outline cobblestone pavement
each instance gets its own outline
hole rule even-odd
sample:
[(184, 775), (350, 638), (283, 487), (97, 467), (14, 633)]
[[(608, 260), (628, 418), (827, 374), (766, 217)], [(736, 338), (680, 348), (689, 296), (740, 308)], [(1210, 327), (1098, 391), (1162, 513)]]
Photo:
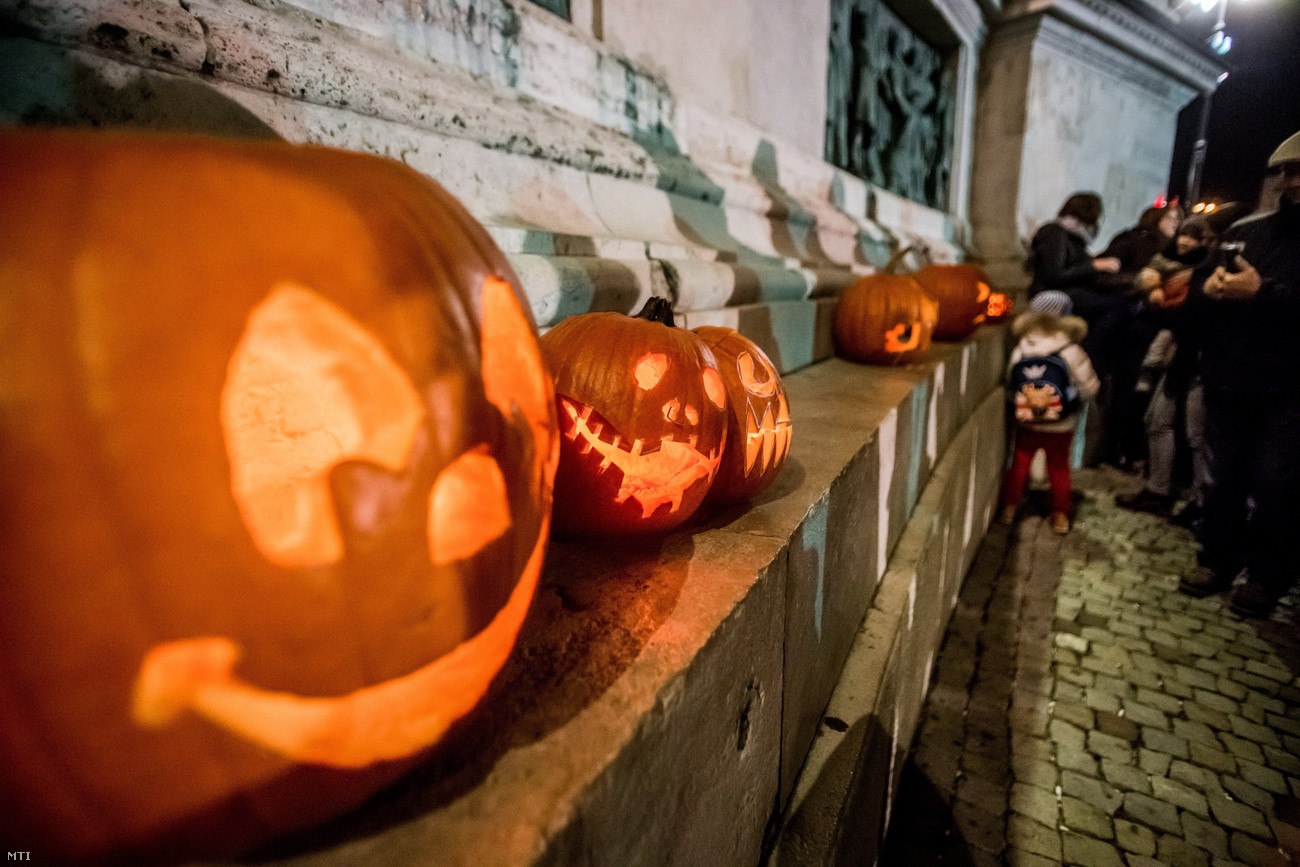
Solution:
[(1058, 538), (1039, 516), (1025, 517), (1009, 532), (998, 528), (985, 540), (953, 614), (917, 737), (894, 807), (882, 864), (1134, 865), (1300, 865), (1300, 616), (1291, 597), (1270, 621), (1242, 620), (1229, 612), (1220, 597), (1195, 600), (1176, 591), (1177, 575), (1195, 561), (1192, 536), (1156, 517), (1118, 509), (1113, 495), (1135, 488), (1133, 478), (1105, 469), (1077, 473), (1074, 485), (1084, 493), (1073, 532)]

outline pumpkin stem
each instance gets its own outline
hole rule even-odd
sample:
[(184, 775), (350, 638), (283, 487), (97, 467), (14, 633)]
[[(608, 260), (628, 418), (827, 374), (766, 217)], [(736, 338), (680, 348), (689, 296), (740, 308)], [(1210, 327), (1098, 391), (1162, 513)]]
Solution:
[(897, 269), (902, 265), (907, 256), (913, 254), (929, 263), (933, 262), (930, 248), (923, 241), (918, 241), (896, 251), (888, 261), (883, 270), (887, 274), (895, 274), (899, 273)]
[(669, 327), (674, 327), (673, 311), (671, 302), (667, 299), (660, 297), (650, 297), (639, 313), (634, 317), (654, 322), (658, 322)]

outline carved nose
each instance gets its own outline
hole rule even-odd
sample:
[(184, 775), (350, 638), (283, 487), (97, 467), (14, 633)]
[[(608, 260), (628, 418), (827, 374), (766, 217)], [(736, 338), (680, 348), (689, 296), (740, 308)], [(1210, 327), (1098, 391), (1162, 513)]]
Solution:
[(433, 480), (424, 457), (430, 441), (429, 433), (423, 425), (415, 434), (406, 469), (393, 471), (365, 459), (351, 460), (339, 463), (330, 471), (330, 484), (335, 512), (345, 551), (351, 555), (365, 557), (385, 548), (393, 550), (424, 550), (426, 499)]

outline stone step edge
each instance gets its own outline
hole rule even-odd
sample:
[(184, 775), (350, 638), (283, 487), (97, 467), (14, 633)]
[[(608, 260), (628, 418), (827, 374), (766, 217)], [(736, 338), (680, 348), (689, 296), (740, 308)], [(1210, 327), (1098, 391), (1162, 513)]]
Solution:
[[(888, 826), (892, 800), (928, 690), (932, 666), (961, 587), (990, 522), (1005, 454), (1004, 397), (1000, 389), (990, 393), (964, 424), (936, 466), (894, 550), (871, 607), (855, 639), (799, 776), (782, 825), (782, 831), (767, 862), (767, 867), (840, 863), (847, 857), (853, 863), (874, 863)], [(952, 530), (944, 521), (940, 509), (968, 471), (966, 516), (976, 515), (975, 531), (968, 525), (953, 586), (939, 587), (940, 616), (927, 623), (924, 637), (907, 644), (915, 626), (915, 609), (923, 562), (940, 533)], [(912, 666), (925, 659), (919, 671), (899, 670), (910, 650)], [(913, 677), (911, 694), (903, 693), (902, 677)], [(984, 484), (975, 482), (978, 470), (983, 470)], [(940, 574), (952, 571), (945, 562)]]

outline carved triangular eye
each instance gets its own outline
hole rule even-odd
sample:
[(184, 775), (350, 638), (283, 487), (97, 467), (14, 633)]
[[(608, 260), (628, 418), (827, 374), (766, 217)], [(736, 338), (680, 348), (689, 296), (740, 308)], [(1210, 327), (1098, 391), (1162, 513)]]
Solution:
[(505, 533), (511, 522), (505, 479), (496, 460), (482, 446), (459, 456), (440, 472), (429, 495), (429, 549), (432, 562), (436, 565), (443, 565), (472, 556)]
[(702, 375), (703, 386), (708, 399), (719, 409), (725, 408), (727, 400), (726, 389), (721, 377), (717, 370), (713, 368), (706, 368)]
[(639, 388), (646, 391), (654, 389), (662, 379), (668, 369), (669, 363), (667, 356), (661, 353), (647, 353), (637, 363), (634, 370), (634, 377)]
[(343, 461), (364, 460), (396, 472), (405, 466), (424, 413), (418, 396), (407, 375), (375, 336), (342, 309), (306, 288), (286, 283), (277, 287), (252, 313), (231, 358), (221, 396), (221, 420), (230, 467), (232, 493), (253, 543), (268, 561), (289, 569), (333, 564), (343, 556), (343, 545), (329, 485), (329, 470)]
[(742, 351), (737, 355), (737, 365), (740, 381), (748, 393), (754, 396), (766, 398), (775, 395), (779, 386), (776, 377), (764, 371), (766, 379), (761, 381), (756, 378), (756, 362), (750, 353)]

